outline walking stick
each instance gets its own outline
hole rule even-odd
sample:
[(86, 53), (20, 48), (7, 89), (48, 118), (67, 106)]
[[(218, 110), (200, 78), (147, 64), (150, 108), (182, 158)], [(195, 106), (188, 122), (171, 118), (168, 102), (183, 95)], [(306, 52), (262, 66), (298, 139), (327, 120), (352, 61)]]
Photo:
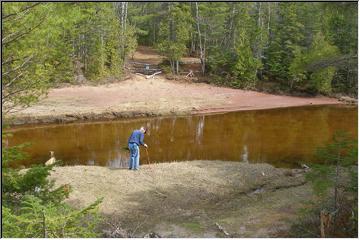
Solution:
[(145, 148), (147, 155), (148, 164), (150, 164), (149, 156), (147, 148)]

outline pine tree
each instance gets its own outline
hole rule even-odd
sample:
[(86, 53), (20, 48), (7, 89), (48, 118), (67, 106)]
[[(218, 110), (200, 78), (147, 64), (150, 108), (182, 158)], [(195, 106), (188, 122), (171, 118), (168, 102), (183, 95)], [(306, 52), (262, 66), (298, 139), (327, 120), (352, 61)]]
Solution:
[[(335, 72), (335, 68), (326, 64), (324, 66), (320, 66), (319, 63), (335, 58), (339, 55), (339, 50), (334, 46), (327, 42), (321, 32), (318, 32), (313, 38), (313, 40), (309, 48), (297, 47), (294, 52), (294, 58), (289, 68), (289, 72), (292, 76), (291, 80), (292, 82), (292, 87), (296, 86), (300, 88), (306, 89), (307, 91), (318, 92), (326, 94), (330, 93), (333, 90), (331, 85)], [(313, 65), (317, 65), (319, 67), (310, 67)]]
[[(357, 164), (357, 144), (346, 132), (338, 132), (333, 135), (332, 141), (328, 144), (318, 149), (317, 154), (318, 159), (324, 163), (322, 164), (312, 164), (312, 170), (306, 175), (307, 179), (311, 181), (316, 192), (322, 197), (326, 197), (328, 193), (328, 189), (332, 188), (331, 194), (333, 197), (332, 211), (336, 211), (339, 206), (340, 183), (340, 179), (344, 177), (344, 171), (340, 168), (345, 168), (347, 171), (352, 172), (356, 171), (353, 166)], [(344, 189), (348, 191), (352, 189)]]
[(302, 46), (304, 42), (304, 37), (303, 33), (304, 25), (299, 21), (296, 9), (297, 11), (298, 3), (282, 2), (284, 3), (279, 3), (277, 11), (277, 19), (273, 22), (274, 30), (274, 35), (273, 39), (270, 44), (269, 48), (267, 52), (267, 58), (268, 60), (266, 64), (267, 70), (273, 78), (277, 79), (285, 85), (290, 85), (289, 80), (291, 77), (289, 73), (289, 68), (292, 61), (294, 57), (294, 54), (298, 46)]
[(168, 3), (168, 13), (160, 25), (160, 30), (159, 34), (160, 40), (158, 46), (159, 51), (165, 55), (168, 59), (171, 66), (172, 72), (177, 74), (179, 71), (179, 60), (186, 52), (187, 43), (190, 37), (189, 32), (191, 24), (191, 18), (189, 6), (185, 4), (177, 3)]
[(77, 210), (64, 203), (64, 199), (68, 197), (71, 191), (71, 186), (65, 184), (54, 189), (54, 181), (50, 181), (48, 177), (55, 165), (46, 166), (38, 165), (33, 166), (25, 170), (18, 169), (10, 166), (14, 162), (26, 158), (22, 148), (29, 146), (26, 144), (10, 147), (6, 145), (8, 139), (12, 135), (2, 133), (2, 145), (3, 143), (2, 153), (2, 233), (4, 237), (33, 238), (52, 237), (56, 238), (73, 237), (95, 237), (99, 236), (96, 227), (101, 219), (97, 209), (102, 200), (101, 198), (84, 208)]

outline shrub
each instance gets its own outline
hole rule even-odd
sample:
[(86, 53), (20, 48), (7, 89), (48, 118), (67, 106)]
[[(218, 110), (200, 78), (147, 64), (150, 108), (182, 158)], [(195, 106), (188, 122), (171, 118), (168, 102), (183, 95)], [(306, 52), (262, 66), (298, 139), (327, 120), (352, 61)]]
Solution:
[(62, 201), (68, 197), (71, 189), (69, 185), (63, 185), (54, 189), (54, 182), (47, 178), (55, 165), (48, 166), (36, 165), (28, 169), (22, 170), (8, 167), (12, 162), (24, 159), (26, 156), (23, 151), (26, 144), (10, 147), (5, 145), (7, 138), (12, 136), (3, 133), (2, 164), (2, 182), (3, 186), (2, 191), (2, 195), (3, 199), (2, 203), (2, 232), (4, 237), (30, 238), (37, 237), (95, 237), (99, 236), (95, 228), (100, 220), (97, 210), (102, 199), (99, 199), (85, 208), (79, 210), (74, 209)]

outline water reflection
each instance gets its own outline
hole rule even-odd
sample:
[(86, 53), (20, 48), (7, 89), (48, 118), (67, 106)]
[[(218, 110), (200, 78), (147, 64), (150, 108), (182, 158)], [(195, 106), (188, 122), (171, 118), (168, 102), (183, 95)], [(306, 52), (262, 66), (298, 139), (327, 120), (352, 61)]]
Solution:
[(199, 145), (201, 145), (202, 142), (203, 132), (205, 121), (205, 116), (201, 116), (199, 120), (198, 121), (196, 132), (196, 143)]
[(242, 161), (246, 163), (249, 163), (248, 158), (248, 150), (247, 145), (244, 145), (243, 148)]
[[(297, 167), (299, 162), (306, 162), (315, 161), (312, 157), (314, 150), (319, 146), (328, 141), (336, 130), (349, 131), (355, 138), (357, 134), (357, 108), (353, 108), (337, 106), (314, 106), (310, 107), (303, 107), (228, 113), (216, 115), (161, 118), (95, 123), (61, 125), (32, 128), (14, 129), (14, 137), (10, 139), (9, 144), (12, 145), (28, 141), (33, 143), (28, 151), (31, 158), (19, 164), (43, 163), (47, 160), (49, 151), (55, 151), (56, 158), (69, 165), (79, 164), (108, 166), (112, 168), (127, 168), (129, 154), (126, 149), (128, 137), (133, 130), (143, 125), (149, 128), (145, 141), (149, 146), (149, 154), (150, 162), (161, 162), (198, 159), (240, 161), (247, 162), (267, 162), (280, 167)], [(141, 163), (145, 164), (147, 160), (144, 149), (141, 149)]]
[(122, 154), (119, 152), (115, 158), (109, 157), (107, 162), (106, 165), (107, 166), (111, 168), (127, 168), (128, 166), (128, 156), (129, 158), (128, 154)]

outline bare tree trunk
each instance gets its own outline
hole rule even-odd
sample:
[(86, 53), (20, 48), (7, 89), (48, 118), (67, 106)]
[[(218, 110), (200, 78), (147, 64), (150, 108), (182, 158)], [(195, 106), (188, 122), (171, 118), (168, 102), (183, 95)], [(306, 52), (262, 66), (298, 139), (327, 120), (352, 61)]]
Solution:
[[(114, 5), (116, 9), (118, 17), (120, 24), (121, 29), (120, 30), (120, 40), (121, 44), (120, 51), (120, 57), (124, 60), (125, 60), (125, 53), (126, 38), (125, 33), (126, 35), (126, 28), (127, 10), (127, 2), (115, 2)], [(122, 62), (124, 62), (125, 65), (125, 61)]]
[(261, 12), (261, 2), (257, 2), (257, 9), (258, 15), (257, 26), (260, 31), (259, 36), (257, 38), (256, 54), (256, 58), (259, 59), (261, 58), (262, 52), (262, 40), (263, 24)]
[(125, 8), (124, 12), (125, 10), (124, 17), (124, 31), (126, 34), (126, 30), (127, 24), (126, 26), (127, 22), (127, 14), (128, 8), (127, 10), (128, 6), (128, 2), (125, 2), (125, 6), (124, 4)]
[(129, 2), (125, 2), (124, 7), (125, 7), (124, 12), (124, 28), (123, 32), (124, 34), (123, 41), (124, 39), (123, 44), (123, 55), (124, 53), (123, 60), (123, 66), (125, 66), (125, 57), (126, 59), (125, 46), (127, 41), (126, 36), (127, 19), (128, 3)]
[(326, 237), (325, 234), (325, 216), (324, 211), (321, 211), (320, 214), (320, 234), (321, 238), (325, 238)]
[(270, 28), (271, 14), (271, 4), (269, 1), (268, 6), (268, 24), (267, 28), (269, 37), (270, 39)]
[(204, 76), (205, 72), (205, 64), (206, 66), (205, 57), (205, 47), (202, 43), (202, 40), (200, 28), (200, 24), (199, 13), (198, 4), (199, 3), (195, 2), (196, 10), (196, 17), (197, 27), (199, 39), (200, 57), (201, 64), (202, 68), (202, 73)]
[[(171, 16), (171, 18), (169, 18), (169, 41), (175, 41), (176, 39), (176, 37), (174, 29), (174, 20)], [(172, 5), (169, 1), (168, 6), (168, 10), (170, 14), (171, 11), (171, 5)]]
[(203, 46), (204, 44), (203, 51), (203, 61), (204, 61), (202, 65), (202, 70), (203, 74), (205, 74), (206, 60), (206, 56), (205, 58), (206, 54), (206, 32), (204, 32), (204, 42)]
[[(326, 236), (326, 232), (329, 230), (331, 222), (332, 222), (332, 214), (325, 210), (321, 210), (320, 215), (320, 234), (321, 238), (325, 238)], [(334, 227), (336, 226), (334, 223)]]
[(339, 176), (339, 172), (340, 152), (338, 152), (337, 160), (336, 171), (335, 181), (334, 198), (334, 211), (336, 211), (338, 206), (337, 200), (338, 196), (338, 186)]
[(195, 53), (196, 49), (195, 41), (195, 37), (192, 31), (191, 33), (191, 44), (190, 55), (193, 55)]
[(235, 49), (236, 38), (235, 35), (235, 26), (234, 22), (235, 14), (235, 3), (233, 3), (232, 10), (231, 25), (231, 31), (232, 37), (231, 35), (232, 41), (232, 48)]
[[(259, 2), (257, 3), (258, 13), (258, 19), (257, 23), (258, 27), (260, 30), (260, 34), (259, 39), (257, 45), (256, 54), (256, 58), (260, 61), (263, 54), (263, 44), (262, 40), (263, 24), (261, 13), (261, 2)], [(256, 69), (256, 77), (259, 73), (260, 77), (261, 80), (262, 78), (262, 74), (261, 69)]]
[(261, 15), (261, 2), (258, 2), (258, 25), (260, 28), (261, 29), (260, 34), (260, 43), (262, 40), (262, 33), (263, 23)]
[(153, 46), (156, 42), (156, 25), (154, 20), (153, 25)]
[(174, 61), (173, 60), (169, 60), (170, 62), (171, 67), (171, 71), (174, 75), (175, 74), (174, 65)]
[(122, 38), (121, 40), (122, 44), (121, 49), (122, 47), (122, 58), (124, 61), (125, 57), (125, 8), (126, 2), (121, 2), (121, 38)]
[(102, 29), (101, 29), (100, 33), (101, 43), (101, 74), (103, 74), (105, 66), (106, 56), (105, 58), (105, 53), (104, 38), (104, 33)]

